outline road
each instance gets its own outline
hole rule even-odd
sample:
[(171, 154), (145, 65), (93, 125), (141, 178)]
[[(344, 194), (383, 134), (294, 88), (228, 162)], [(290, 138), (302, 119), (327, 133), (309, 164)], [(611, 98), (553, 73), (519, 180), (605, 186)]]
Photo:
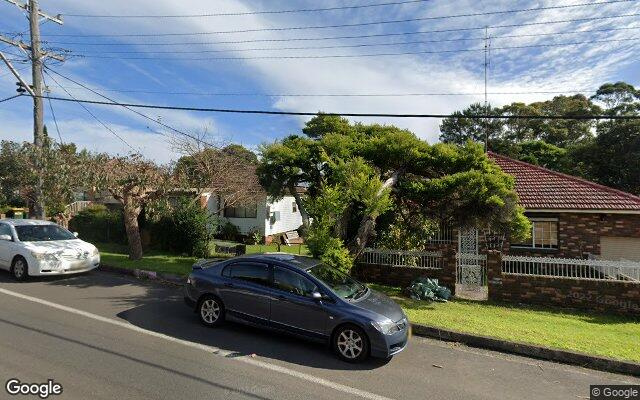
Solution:
[(23, 284), (12, 282), (7, 274), (0, 273), (0, 361), (0, 398), (11, 398), (4, 389), (6, 380), (17, 378), (23, 382), (38, 383), (53, 379), (63, 386), (63, 394), (50, 399), (306, 399), (466, 399), (571, 399), (588, 398), (590, 384), (640, 383), (640, 379), (465, 347), (447, 343), (414, 337), (405, 351), (388, 362), (371, 361), (361, 365), (352, 365), (338, 361), (324, 346), (233, 324), (211, 330), (200, 325), (196, 316), (185, 307), (179, 289), (101, 272), (93, 272), (85, 275), (63, 278), (32, 280)]

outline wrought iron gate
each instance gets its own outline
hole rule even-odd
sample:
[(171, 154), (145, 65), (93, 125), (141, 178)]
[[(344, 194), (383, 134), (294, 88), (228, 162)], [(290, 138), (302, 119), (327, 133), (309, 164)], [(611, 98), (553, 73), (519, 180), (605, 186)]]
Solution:
[(478, 230), (475, 228), (460, 228), (458, 238), (458, 251), (456, 257), (457, 261), (456, 265), (457, 269), (456, 271), (457, 283), (466, 286), (471, 289), (475, 288), (479, 289), (487, 284), (486, 273), (486, 255), (479, 254), (479, 249)]

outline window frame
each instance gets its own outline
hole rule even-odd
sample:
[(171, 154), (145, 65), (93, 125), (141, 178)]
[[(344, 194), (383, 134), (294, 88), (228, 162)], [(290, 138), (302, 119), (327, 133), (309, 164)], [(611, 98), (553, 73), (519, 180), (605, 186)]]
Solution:
[[(249, 262), (242, 261), (238, 262), (235, 262), (227, 265), (222, 269), (221, 274), (222, 277), (235, 281), (240, 282), (251, 284), (261, 287), (271, 288), (273, 284), (273, 267), (267, 263), (257, 262)], [(267, 276), (266, 281), (264, 285), (260, 283), (239, 278), (231, 276), (231, 270), (236, 266), (255, 266), (266, 267), (267, 272)]]
[[(256, 204), (247, 206), (225, 206), (223, 210), (223, 216), (226, 218), (239, 218), (243, 219), (250, 218), (256, 219), (258, 214), (257, 215), (257, 211), (258, 207), (256, 202)], [(243, 216), (238, 216), (236, 212), (240, 209), (244, 210)], [(249, 210), (251, 214), (247, 216)], [(229, 211), (233, 209), (233, 212)]]
[[(514, 243), (510, 244), (510, 247), (515, 248), (527, 249), (544, 250), (552, 251), (559, 249), (559, 241), (558, 237), (559, 231), (559, 222), (558, 218), (550, 217), (530, 217), (529, 219), (532, 225), (531, 232), (531, 244), (525, 243)], [(543, 244), (536, 244), (536, 223), (544, 223), (546, 222), (551, 222), (556, 224), (555, 234), (555, 238), (551, 237), (550, 242), (555, 239), (556, 244), (552, 245), (550, 244), (546, 246)], [(544, 229), (543, 232), (543, 241), (544, 239)]]
[(292, 213), (297, 213), (298, 211), (297, 202), (294, 200), (292, 203)]
[(324, 298), (325, 295), (320, 285), (309, 277), (291, 268), (279, 265), (272, 265), (271, 270), (271, 286), (274, 290), (301, 298), (308, 299), (314, 299), (310, 296), (300, 295), (299, 294), (290, 292), (277, 287), (275, 280), (276, 268), (278, 268), (297, 275), (303, 279), (311, 283), (315, 286), (317, 292), (321, 294)]

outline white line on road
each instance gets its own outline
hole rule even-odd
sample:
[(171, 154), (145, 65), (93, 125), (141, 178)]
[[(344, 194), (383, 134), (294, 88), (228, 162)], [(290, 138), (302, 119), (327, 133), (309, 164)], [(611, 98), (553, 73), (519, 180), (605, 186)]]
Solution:
[[(81, 316), (127, 329), (133, 331), (169, 341), (175, 343), (212, 353), (218, 356), (225, 357), (233, 353), (213, 346), (209, 346), (180, 339), (160, 333), (138, 327), (134, 325), (95, 314), (23, 294), (0, 288), (0, 293), (11, 296)], [(241, 362), (258, 367), (287, 375), (333, 389), (342, 392), (371, 400), (391, 400), (393, 399), (348, 386), (284, 367), (244, 356), (240, 357), (231, 357), (227, 359)]]

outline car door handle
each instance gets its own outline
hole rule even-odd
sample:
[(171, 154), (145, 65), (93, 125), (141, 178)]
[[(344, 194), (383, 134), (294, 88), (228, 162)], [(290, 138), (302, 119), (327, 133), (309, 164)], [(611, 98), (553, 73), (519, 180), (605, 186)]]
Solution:
[(224, 283), (224, 286), (229, 287), (234, 287), (233, 283), (226, 282), (228, 283)]

